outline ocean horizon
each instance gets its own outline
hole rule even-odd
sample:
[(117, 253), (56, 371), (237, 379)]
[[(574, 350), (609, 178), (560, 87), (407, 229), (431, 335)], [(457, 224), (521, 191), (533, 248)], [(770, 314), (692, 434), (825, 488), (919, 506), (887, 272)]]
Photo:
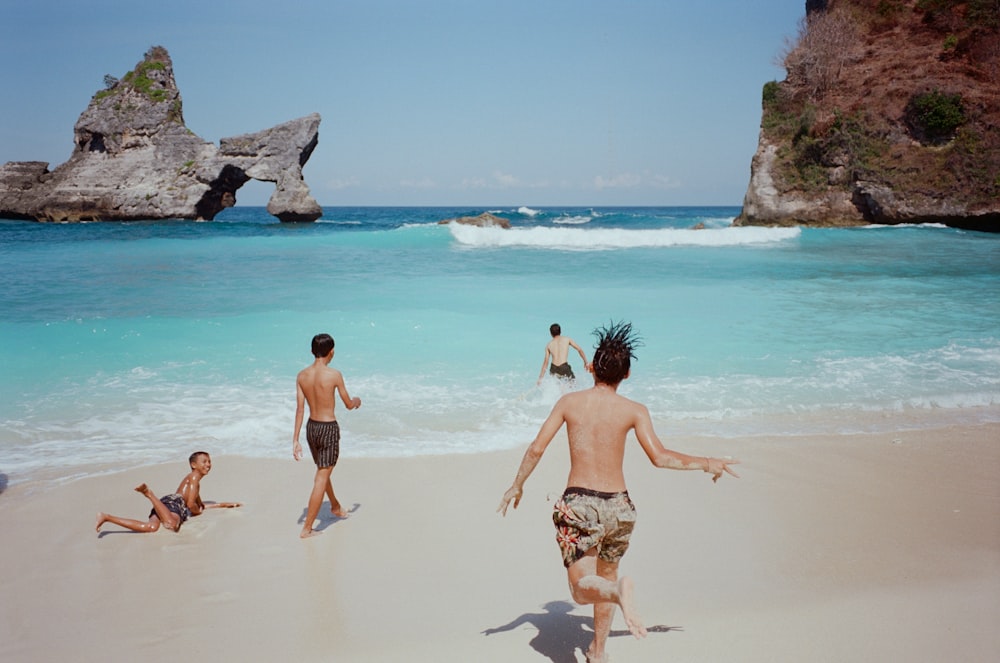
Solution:
[[(535, 387), (551, 322), (592, 354), (594, 328), (618, 320), (631, 321), (644, 341), (621, 393), (646, 404), (667, 447), (674, 436), (753, 437), (844, 434), (1000, 421), (1000, 237), (933, 225), (829, 229), (730, 227), (740, 207), (329, 207), (315, 224), (281, 224), (261, 207), (231, 207), (211, 222), (159, 221), (54, 224), (0, 219), (0, 472), (11, 482), (79, 477), (104, 469), (183, 459), (194, 449), (253, 457), (290, 458), (296, 372), (311, 362), (309, 339), (321, 331), (336, 337), (335, 366), (343, 371), (349, 392), (364, 401), (359, 411), (337, 411), (343, 430), (342, 458), (492, 452), (528, 444), (561, 391), (551, 378)], [(437, 222), (484, 212), (510, 219), (509, 230)], [(575, 353), (570, 358), (581, 389), (591, 382)]]

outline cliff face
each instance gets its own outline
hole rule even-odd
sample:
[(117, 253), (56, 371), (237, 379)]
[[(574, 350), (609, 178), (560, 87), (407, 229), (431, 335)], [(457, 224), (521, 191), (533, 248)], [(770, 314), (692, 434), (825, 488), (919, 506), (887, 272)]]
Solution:
[(936, 222), (971, 229), (1000, 232), (1000, 0), (809, 0), (798, 39), (785, 53), (786, 80), (765, 84), (759, 146), (751, 165), (751, 179), (737, 225), (806, 225), (831, 226)]
[(273, 182), (277, 187), (268, 204), (268, 211), (283, 221), (314, 221), (323, 211), (311, 196), (301, 172), (317, 143), (320, 120), (318, 113), (257, 133), (223, 139), (218, 147), (198, 137), (184, 125), (181, 98), (175, 82), (169, 53), (161, 47), (152, 47), (138, 65), (120, 80), (106, 77), (107, 89), (97, 92), (74, 126), (75, 151), (67, 162), (50, 172), (46, 162), (9, 162), (0, 168), (0, 216), (47, 221), (121, 220), (181, 218), (210, 220), (221, 210), (236, 203), (235, 192), (250, 179)]

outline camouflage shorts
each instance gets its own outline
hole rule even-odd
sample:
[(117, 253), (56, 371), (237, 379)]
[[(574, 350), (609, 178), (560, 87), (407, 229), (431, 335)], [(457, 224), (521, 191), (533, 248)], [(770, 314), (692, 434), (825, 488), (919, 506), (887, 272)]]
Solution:
[(627, 492), (609, 493), (574, 487), (566, 489), (554, 508), (553, 519), (556, 529), (556, 538), (562, 554), (564, 566), (568, 568), (596, 546), (599, 558), (607, 562), (618, 563), (627, 550), (636, 519), (636, 510)]

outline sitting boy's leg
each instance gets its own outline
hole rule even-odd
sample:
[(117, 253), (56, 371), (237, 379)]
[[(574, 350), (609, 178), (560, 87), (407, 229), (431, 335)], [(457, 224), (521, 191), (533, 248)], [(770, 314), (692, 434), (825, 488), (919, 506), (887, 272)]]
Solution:
[(147, 521), (141, 521), (133, 519), (119, 517), (101, 512), (97, 514), (96, 527), (96, 531), (100, 533), (103, 523), (110, 522), (135, 532), (146, 533), (154, 532), (158, 530), (161, 521), (155, 517), (151, 518)]
[[(168, 529), (176, 531), (180, 525), (180, 516), (169, 510), (157, 496), (143, 483), (134, 489), (149, 499), (151, 503), (156, 516), (161, 523)], [(149, 523), (153, 523), (153, 518), (151, 518)]]

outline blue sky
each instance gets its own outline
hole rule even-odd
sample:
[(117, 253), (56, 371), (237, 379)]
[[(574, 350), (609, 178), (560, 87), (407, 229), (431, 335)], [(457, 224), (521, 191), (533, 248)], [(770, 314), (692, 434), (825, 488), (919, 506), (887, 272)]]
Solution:
[[(107, 73), (121, 78), (153, 44), (170, 51), (189, 129), (209, 141), (263, 129), (316, 111), (322, 115), (319, 144), (303, 172), (314, 196), (323, 205), (430, 205), (484, 207), (499, 205), (740, 205), (758, 137), (762, 84), (785, 76), (775, 62), (786, 38), (793, 37), (804, 10), (804, 0), (719, 0), (704, 3), (663, 0), (352, 0), (278, 1), (178, 0), (156, 4), (103, 0), (0, 0), (0, 160), (43, 160), (53, 168), (71, 156), (74, 124)], [(252, 181), (237, 193), (238, 205), (265, 204), (274, 186)]]

